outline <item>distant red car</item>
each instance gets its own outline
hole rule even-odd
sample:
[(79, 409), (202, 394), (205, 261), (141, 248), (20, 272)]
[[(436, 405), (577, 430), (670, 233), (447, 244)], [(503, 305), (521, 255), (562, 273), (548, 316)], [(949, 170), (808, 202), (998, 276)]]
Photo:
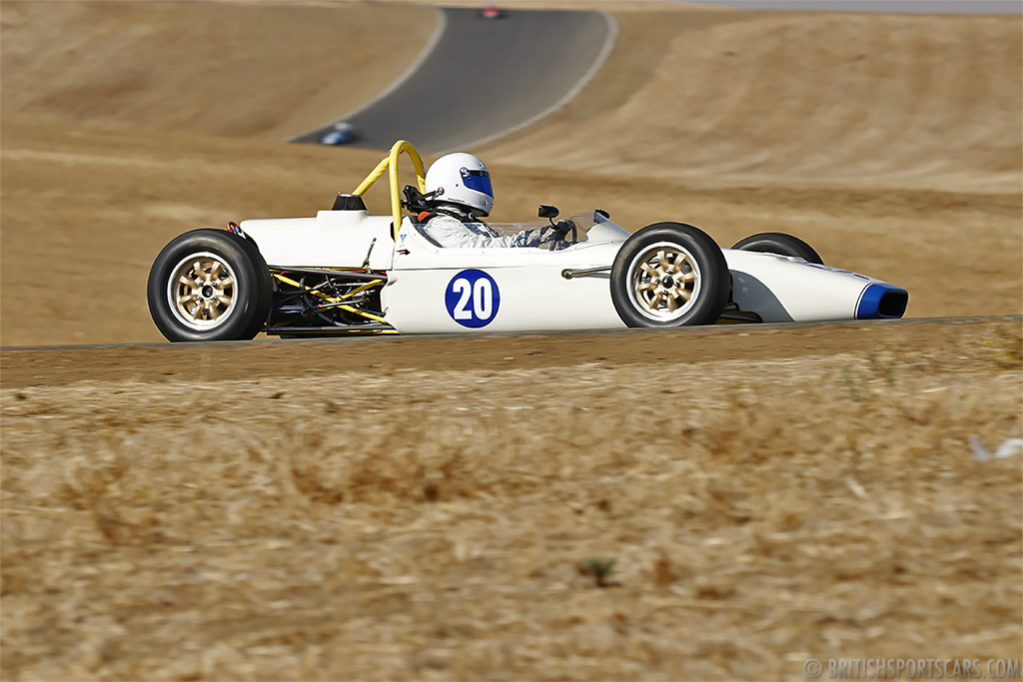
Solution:
[(480, 9), (480, 17), (487, 19), (498, 19), (504, 17), (504, 12), (496, 6), (490, 5)]

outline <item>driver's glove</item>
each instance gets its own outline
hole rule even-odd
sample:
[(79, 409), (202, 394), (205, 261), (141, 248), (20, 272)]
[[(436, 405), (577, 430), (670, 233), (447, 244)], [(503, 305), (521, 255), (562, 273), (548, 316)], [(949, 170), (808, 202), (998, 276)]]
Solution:
[(553, 229), (554, 239), (557, 241), (563, 241), (573, 226), (571, 221), (560, 221), (556, 223)]

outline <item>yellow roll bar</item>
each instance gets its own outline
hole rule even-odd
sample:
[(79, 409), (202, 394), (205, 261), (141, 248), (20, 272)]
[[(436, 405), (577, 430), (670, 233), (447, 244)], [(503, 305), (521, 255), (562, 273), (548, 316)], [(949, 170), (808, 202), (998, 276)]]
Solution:
[(393, 221), (392, 226), (392, 238), (396, 241), (401, 222), (401, 193), (398, 186), (398, 161), (401, 153), (405, 152), (411, 160), (416, 173), (420, 192), (425, 192), (425, 174), (421, 156), (412, 144), (404, 140), (398, 140), (392, 147), (388, 156), (384, 158), (352, 193), (356, 195), (361, 195), (371, 187), (385, 172), (389, 170), (391, 205)]

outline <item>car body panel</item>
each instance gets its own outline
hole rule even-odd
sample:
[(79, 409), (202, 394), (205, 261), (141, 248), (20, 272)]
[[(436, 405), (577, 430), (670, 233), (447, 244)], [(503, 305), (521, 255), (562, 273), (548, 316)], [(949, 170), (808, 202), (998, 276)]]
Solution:
[[(611, 221), (598, 216), (579, 243), (560, 250), (537, 248), (444, 248), (431, 241), (420, 225), (405, 216), (396, 242), (391, 240), (391, 217), (370, 215), (366, 210), (320, 211), (315, 218), (248, 220), (240, 224), (243, 231), (254, 240), (270, 267), (366, 268), (387, 273), (387, 282), (380, 294), (385, 321), (402, 333), (497, 331), (529, 331), (624, 327), (610, 296), (610, 267), (630, 233)], [(885, 294), (905, 291), (878, 279), (796, 258), (751, 251), (722, 249), (732, 278), (732, 296), (740, 311), (754, 313), (764, 322), (820, 321), (902, 316), (878, 314)], [(599, 270), (580, 276), (565, 276), (567, 271)]]
[[(381, 295), (386, 320), (401, 333), (424, 333), (490, 331), (524, 331), (620, 328), (625, 327), (613, 307), (609, 292), (609, 274), (569, 280), (561, 276), (562, 266), (554, 263), (526, 266), (478, 267), (452, 267), (393, 271)], [(486, 284), (487, 303), (481, 306), (477, 301), (482, 297), (481, 290), (470, 286), (477, 283)], [(460, 282), (466, 282), (464, 293), (457, 287)], [(488, 279), (481, 282), (478, 273), (482, 273)]]
[(344, 267), (349, 268), (368, 267), (377, 270), (385, 270), (391, 267), (394, 251), (394, 243), (391, 236), (391, 218), (387, 216), (374, 216), (364, 211), (319, 211), (315, 218), (245, 220), (240, 224), (241, 230), (256, 243), (270, 267)]
[(857, 305), (864, 290), (871, 284), (879, 281), (864, 275), (808, 262), (803, 259), (759, 252), (724, 249), (733, 284), (733, 299), (743, 311), (756, 312), (763, 320), (772, 322), (815, 321), (856, 318)]
[[(611, 302), (608, 272), (570, 279), (562, 276), (565, 269), (587, 269), (609, 265), (628, 233), (614, 224), (591, 228), (587, 240), (560, 251), (531, 248), (444, 248), (430, 242), (416, 224), (407, 219), (403, 223), (394, 262), (381, 296), (386, 319), (400, 332), (409, 333), (480, 331), (556, 330), (624, 327)], [(491, 281), (486, 284), (493, 304), (480, 311), (473, 309), (481, 292), (477, 290), (463, 295), (454, 290), (459, 280), (476, 282), (480, 277), (474, 273), (484, 273)], [(459, 309), (458, 298), (464, 298), (464, 306)]]

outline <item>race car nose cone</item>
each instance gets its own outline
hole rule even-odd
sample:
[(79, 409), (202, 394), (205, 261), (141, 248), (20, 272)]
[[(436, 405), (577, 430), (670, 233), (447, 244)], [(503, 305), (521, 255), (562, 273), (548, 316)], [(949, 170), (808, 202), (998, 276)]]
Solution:
[(665, 288), (672, 288), (674, 285), (674, 281), (672, 277), (665, 275), (661, 281), (661, 285)]

